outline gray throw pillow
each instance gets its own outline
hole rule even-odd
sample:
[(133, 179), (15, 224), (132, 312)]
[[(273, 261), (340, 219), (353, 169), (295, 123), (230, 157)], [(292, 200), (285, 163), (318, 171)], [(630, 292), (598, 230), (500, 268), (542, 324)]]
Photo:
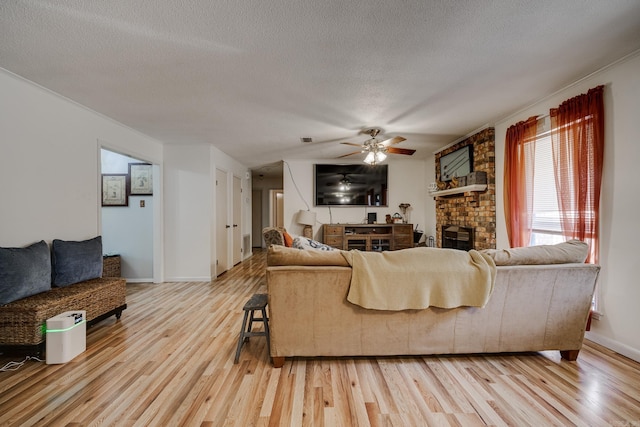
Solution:
[(101, 235), (94, 238), (83, 241), (66, 241), (54, 239), (52, 243), (52, 284), (57, 287), (62, 287), (87, 280), (102, 277), (103, 261)]
[(51, 261), (49, 248), (44, 240), (24, 248), (0, 248), (0, 306), (16, 300), (47, 291), (51, 289)]

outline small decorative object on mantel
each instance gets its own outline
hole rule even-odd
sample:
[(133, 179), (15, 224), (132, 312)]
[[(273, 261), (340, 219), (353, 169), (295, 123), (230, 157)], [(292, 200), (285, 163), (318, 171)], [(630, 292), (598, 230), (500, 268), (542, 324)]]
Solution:
[(392, 224), (393, 222), (393, 220), (390, 214), (386, 214), (385, 219), (386, 223), (388, 224)]
[(455, 174), (451, 179), (450, 189), (451, 188), (457, 188), (459, 185), (459, 180), (457, 176)]
[(398, 213), (394, 213), (393, 218), (393, 223), (402, 223), (402, 216)]
[(437, 184), (437, 189), (441, 191), (447, 189), (447, 182), (437, 181), (436, 186)]
[(469, 173), (466, 177), (466, 185), (483, 184), (487, 184), (487, 173), (483, 171), (476, 171)]

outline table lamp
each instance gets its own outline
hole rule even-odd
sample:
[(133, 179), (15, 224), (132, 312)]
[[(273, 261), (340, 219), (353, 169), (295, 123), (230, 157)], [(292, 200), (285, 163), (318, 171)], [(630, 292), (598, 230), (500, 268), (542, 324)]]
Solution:
[(316, 213), (308, 210), (299, 210), (297, 218), (297, 222), (304, 225), (303, 236), (307, 238), (313, 238), (313, 226), (316, 222)]

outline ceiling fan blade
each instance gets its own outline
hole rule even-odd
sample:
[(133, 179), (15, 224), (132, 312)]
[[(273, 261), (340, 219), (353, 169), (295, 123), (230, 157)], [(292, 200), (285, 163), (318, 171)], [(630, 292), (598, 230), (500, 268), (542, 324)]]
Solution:
[(388, 149), (387, 147), (387, 152), (393, 154), (399, 154), (410, 155), (414, 154), (416, 150), (412, 149), (399, 148), (395, 147), (389, 147)]
[(354, 151), (356, 152), (352, 152), (341, 156), (336, 157), (339, 158), (350, 156), (355, 154), (359, 154), (362, 152), (360, 151)]
[(401, 142), (406, 140), (407, 139), (399, 136), (397, 136), (392, 138), (391, 138), (381, 142), (382, 145), (385, 146), (393, 145)]
[(341, 142), (341, 144), (354, 146), (361, 147), (363, 146), (361, 144), (357, 144), (348, 142)]

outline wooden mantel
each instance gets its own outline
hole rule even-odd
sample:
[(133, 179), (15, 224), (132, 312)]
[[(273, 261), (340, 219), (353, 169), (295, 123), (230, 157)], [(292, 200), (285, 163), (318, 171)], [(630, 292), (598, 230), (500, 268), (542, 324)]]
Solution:
[(481, 192), (487, 190), (487, 184), (472, 184), (474, 185), (469, 185), (461, 187), (452, 188), (444, 190), (436, 191), (429, 193), (434, 197), (438, 197), (454, 195), (461, 194), (469, 192)]

